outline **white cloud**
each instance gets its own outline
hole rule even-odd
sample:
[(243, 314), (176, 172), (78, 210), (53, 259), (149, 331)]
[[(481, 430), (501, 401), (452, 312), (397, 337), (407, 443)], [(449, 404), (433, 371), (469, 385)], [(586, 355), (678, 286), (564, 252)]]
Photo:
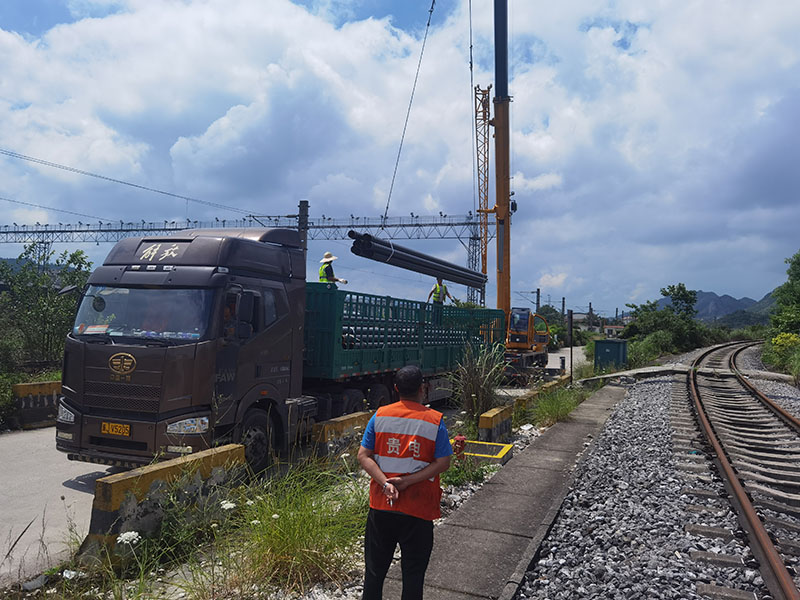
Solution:
[(549, 273), (542, 275), (539, 280), (539, 286), (548, 289), (560, 290), (564, 285), (567, 278), (567, 273), (562, 272), (557, 274)]
[[(658, 288), (675, 282), (734, 295), (759, 296), (785, 279), (783, 259), (797, 251), (799, 175), (793, 161), (800, 149), (793, 133), (800, 107), (800, 13), (791, 3), (767, 0), (756, 7), (744, 0), (691, 3), (592, 2), (583, 0), (549, 8), (526, 2), (511, 2), (512, 173), (518, 208), (512, 228), (513, 280), (569, 294), (568, 303), (612, 307), (626, 299), (658, 298)], [(0, 105), (0, 147), (141, 184), (265, 214), (288, 214), (302, 197), (310, 199), (312, 215), (381, 216), (386, 203), (421, 46), (421, 30), (403, 31), (387, 15), (400, 9), (386, 0), (379, 18), (353, 20), (365, 7), (334, 0), (318, 0), (312, 12), (287, 0), (190, 0), (156, 3), (147, 0), (69, 0), (75, 22), (54, 27), (38, 40), (0, 29)], [(444, 18), (434, 13), (388, 214), (462, 214), (474, 208), (472, 94), (468, 69), (467, 2), (463, 0)], [(47, 167), (0, 157), (1, 196), (127, 220), (231, 217), (216, 210), (137, 191)], [(475, 83), (485, 86), (493, 80), (492, 6), (473, 3)], [(459, 242), (411, 241), (411, 245), (465, 262)], [(22, 211), (12, 217), (33, 222), (54, 215)], [(746, 248), (753, 258), (729, 260)]]

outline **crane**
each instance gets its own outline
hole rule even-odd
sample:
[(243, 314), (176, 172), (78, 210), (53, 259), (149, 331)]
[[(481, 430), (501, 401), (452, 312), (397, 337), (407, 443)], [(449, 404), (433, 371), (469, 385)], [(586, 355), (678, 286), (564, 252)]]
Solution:
[[(513, 193), (510, 189), (510, 137), (509, 114), (511, 98), (508, 93), (508, 21), (507, 0), (494, 0), (495, 76), (494, 119), (488, 120), (488, 99), (490, 87), (485, 90), (476, 87), (476, 133), (478, 160), (478, 176), (479, 200), (483, 199), (481, 195), (481, 184), (485, 181), (487, 202), (477, 209), (481, 217), (482, 251), (484, 274), (486, 267), (486, 243), (488, 239), (483, 228), (483, 219), (494, 213), (496, 221), (497, 267), (497, 308), (503, 310), (507, 322), (506, 350), (507, 372), (524, 377), (533, 366), (545, 367), (547, 363), (547, 345), (549, 341), (549, 327), (545, 319), (528, 308), (511, 308), (510, 265), (510, 216), (516, 209), (516, 203), (510, 200)], [(495, 129), (495, 206), (488, 209), (488, 127), (491, 123)], [(481, 172), (482, 154), (485, 150), (485, 173)], [(482, 134), (486, 141), (481, 147)]]

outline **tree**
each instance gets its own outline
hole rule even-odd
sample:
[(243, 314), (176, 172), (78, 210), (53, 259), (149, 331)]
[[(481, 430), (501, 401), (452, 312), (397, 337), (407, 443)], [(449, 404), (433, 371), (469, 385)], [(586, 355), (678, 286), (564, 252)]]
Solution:
[(10, 289), (0, 294), (0, 311), (5, 321), (6, 332), (13, 332), (19, 339), (21, 355), (25, 360), (39, 362), (53, 362), (59, 360), (63, 353), (64, 340), (72, 324), (75, 307), (75, 295), (58, 296), (58, 290), (65, 286), (74, 285), (80, 288), (86, 283), (91, 269), (91, 263), (84, 252), (80, 250), (69, 253), (65, 251), (51, 264), (54, 253), (47, 244), (33, 243), (25, 247), (16, 264), (16, 270), (7, 264), (0, 264), (0, 280), (4, 280)]
[(670, 298), (672, 311), (680, 316), (691, 319), (698, 312), (694, 309), (697, 299), (697, 292), (694, 290), (688, 290), (682, 282), (675, 285), (670, 285), (660, 290), (662, 296)]
[(561, 312), (552, 306), (553, 305), (545, 304), (540, 306), (538, 313), (540, 315), (547, 321), (550, 326), (557, 324), (562, 322), (562, 317)]
[(658, 343), (662, 350), (668, 348), (672, 351), (685, 351), (704, 345), (708, 337), (704, 328), (692, 318), (696, 312), (694, 308), (697, 292), (689, 289), (682, 283), (661, 288), (662, 295), (670, 298), (672, 304), (661, 310), (658, 310), (656, 301), (649, 301), (641, 305), (627, 304), (632, 310), (633, 321), (623, 330), (621, 337), (635, 341), (641, 341), (658, 332)]
[(773, 327), (777, 333), (800, 333), (800, 250), (794, 255), (784, 261), (790, 266), (787, 270), (788, 280), (772, 292), (776, 300), (776, 309), (771, 318)]

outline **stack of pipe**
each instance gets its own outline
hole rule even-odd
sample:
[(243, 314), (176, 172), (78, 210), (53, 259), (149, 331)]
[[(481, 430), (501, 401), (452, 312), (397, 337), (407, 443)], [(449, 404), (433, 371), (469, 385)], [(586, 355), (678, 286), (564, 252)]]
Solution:
[(487, 281), (487, 276), (483, 274), (395, 244), (390, 241), (376, 238), (368, 234), (362, 234), (350, 229), (348, 236), (354, 241), (350, 251), (359, 256), (435, 277), (439, 277), (450, 282), (483, 290)]

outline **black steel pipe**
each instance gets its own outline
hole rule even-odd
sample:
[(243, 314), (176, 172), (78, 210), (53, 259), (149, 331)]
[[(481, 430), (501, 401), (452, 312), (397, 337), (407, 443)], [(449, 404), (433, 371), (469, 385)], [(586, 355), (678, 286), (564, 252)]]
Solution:
[(392, 253), (399, 253), (417, 257), (425, 261), (429, 261), (444, 268), (451, 269), (468, 277), (474, 275), (486, 280), (486, 276), (481, 273), (470, 270), (466, 268), (408, 248), (396, 245), (391, 242), (377, 238), (369, 234), (360, 234), (356, 231), (350, 230), (347, 235), (365, 245), (366, 248), (373, 247), (384, 248)]
[(402, 268), (434, 277), (441, 277), (446, 280), (454, 283), (466, 285), (471, 287), (482, 288), (485, 284), (485, 279), (481, 277), (466, 277), (462, 274), (443, 268), (439, 265), (435, 265), (417, 258), (409, 259), (397, 253), (392, 256), (379, 252), (366, 252), (360, 251), (356, 246), (350, 249), (356, 255)]
[(350, 251), (356, 255), (427, 275), (441, 278), (454, 283), (480, 289), (485, 287), (487, 277), (481, 273), (467, 269), (458, 265), (376, 238), (368, 234), (361, 234), (351, 230), (348, 234), (354, 241)]
[(479, 286), (485, 283), (485, 276), (479, 274), (422, 258), (410, 256), (396, 250), (392, 252), (384, 248), (354, 243), (352, 250), (354, 254), (382, 262), (392, 262), (400, 266), (414, 270), (423, 269), (427, 272), (439, 273), (442, 277), (451, 281), (460, 280), (469, 281), (471, 285)]

